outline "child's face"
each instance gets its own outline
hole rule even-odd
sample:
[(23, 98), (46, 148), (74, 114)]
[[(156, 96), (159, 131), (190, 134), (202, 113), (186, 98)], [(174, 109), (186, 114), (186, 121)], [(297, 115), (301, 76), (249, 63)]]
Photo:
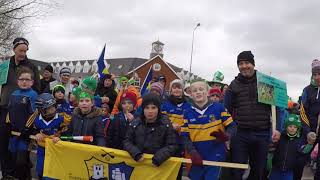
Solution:
[(146, 121), (149, 122), (154, 122), (156, 119), (158, 115), (159, 110), (157, 106), (152, 104), (147, 105), (144, 109), (144, 116), (146, 117)]
[(191, 95), (191, 88), (189, 87), (185, 89), (185, 92), (189, 95)]
[(51, 106), (47, 108), (42, 111), (39, 112), (41, 112), (41, 116), (45, 118), (50, 118), (47, 120), (51, 120), (51, 118), (53, 118), (55, 116), (56, 112), (56, 108), (55, 106)]
[(64, 99), (64, 93), (60, 92), (62, 91), (57, 91), (57, 93), (56, 91), (54, 95), (56, 99), (60, 100)]
[(133, 103), (129, 100), (126, 99), (121, 102), (122, 109), (124, 113), (132, 112), (133, 110)]
[(31, 74), (27, 73), (24, 73), (20, 75), (17, 80), (18, 87), (22, 89), (30, 89), (32, 86), (34, 81), (32, 79)]
[(104, 107), (101, 108), (103, 115), (105, 115), (105, 116), (109, 114), (109, 112), (108, 108)]
[(207, 101), (208, 97), (207, 98), (208, 94), (208, 88), (206, 84), (207, 83), (201, 82), (196, 82), (191, 85), (191, 94), (192, 98), (195, 103), (202, 103), (206, 101)]
[(287, 132), (291, 135), (295, 135), (297, 133), (297, 129), (299, 129), (294, 125), (289, 125), (287, 128)]
[(215, 88), (220, 89), (221, 87), (222, 86), (218, 83), (214, 83), (212, 86), (212, 88)]
[(74, 103), (78, 100), (76, 100), (76, 96), (72, 94), (70, 94), (70, 96), (69, 101), (73, 103)]
[(104, 82), (104, 87), (111, 87), (112, 83), (112, 80), (110, 79), (105, 79)]
[(210, 96), (210, 100), (213, 102), (219, 102), (220, 100), (220, 99), (219, 95), (213, 94), (214, 95)]
[(79, 100), (78, 108), (79, 107), (81, 111), (81, 112), (85, 114), (90, 112), (92, 108), (93, 104), (93, 101), (89, 98), (83, 98)]
[(153, 89), (152, 90), (151, 88), (150, 93), (160, 96), (162, 95), (157, 91)]
[(180, 85), (174, 84), (172, 87), (171, 91), (171, 95), (175, 96), (176, 97), (182, 97), (183, 91)]

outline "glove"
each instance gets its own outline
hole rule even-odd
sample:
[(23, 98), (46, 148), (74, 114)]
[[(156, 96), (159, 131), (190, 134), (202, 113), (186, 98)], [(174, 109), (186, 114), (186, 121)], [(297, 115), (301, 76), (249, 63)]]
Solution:
[(191, 154), (191, 160), (193, 165), (202, 166), (203, 164), (203, 160), (201, 156), (197, 151), (193, 151)]
[(20, 136), (18, 137), (24, 140), (29, 140), (29, 136), (31, 135), (31, 130), (27, 128), (26, 128), (22, 130)]
[(213, 131), (215, 132), (210, 133), (210, 137), (211, 136), (215, 137), (218, 142), (225, 142), (229, 140), (229, 136), (221, 130), (220, 129), (217, 131)]
[(267, 166), (266, 167), (268, 172), (271, 172), (272, 168), (273, 153), (268, 153), (267, 160)]
[(153, 156), (152, 160), (152, 164), (157, 167), (161, 166), (160, 165), (160, 164)]

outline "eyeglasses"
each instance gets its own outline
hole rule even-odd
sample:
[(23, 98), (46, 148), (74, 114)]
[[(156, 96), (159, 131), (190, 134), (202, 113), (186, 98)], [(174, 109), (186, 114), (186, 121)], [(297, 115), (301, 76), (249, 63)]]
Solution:
[(33, 79), (29, 79), (19, 78), (18, 81), (22, 81), (23, 83), (23, 81), (27, 82), (31, 82), (32, 80)]

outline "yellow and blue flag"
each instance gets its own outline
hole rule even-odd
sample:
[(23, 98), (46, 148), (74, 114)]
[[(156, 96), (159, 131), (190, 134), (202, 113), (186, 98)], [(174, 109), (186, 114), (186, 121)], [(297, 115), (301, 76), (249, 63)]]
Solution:
[(144, 160), (141, 162), (134, 161), (129, 154), (125, 151), (114, 149), (83, 144), (60, 141), (55, 144), (49, 139), (47, 139), (45, 145), (45, 153), (44, 172), (43, 176), (47, 178), (59, 179), (63, 179), (67, 180), (72, 179), (104, 179), (135, 180), (155, 180), (153, 179), (162, 180), (176, 180), (181, 164), (181, 159), (172, 157), (158, 167), (154, 167), (152, 164), (152, 155), (148, 154), (144, 154)]
[(149, 70), (142, 86), (141, 89), (140, 93), (142, 96), (148, 92), (149, 92), (151, 85), (151, 83), (150, 85), (153, 75), (152, 65)]
[(105, 44), (103, 49), (101, 53), (97, 62), (98, 68), (98, 72), (101, 78), (102, 77), (103, 77), (104, 74), (109, 74), (108, 68), (107, 68), (105, 64), (104, 59), (106, 44)]

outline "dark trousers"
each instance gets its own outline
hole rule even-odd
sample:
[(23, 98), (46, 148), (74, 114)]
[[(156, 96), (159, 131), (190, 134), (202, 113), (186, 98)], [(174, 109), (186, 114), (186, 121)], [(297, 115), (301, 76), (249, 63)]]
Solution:
[(0, 160), (2, 175), (3, 177), (8, 176), (12, 176), (14, 172), (13, 172), (11, 160), (11, 155), (9, 151), (8, 152), (8, 147), (10, 135), (10, 130), (9, 125), (6, 124), (5, 121), (8, 110), (5, 108), (0, 106)]
[[(253, 180), (260, 180), (264, 179), (264, 173), (266, 165), (268, 149), (268, 146), (270, 142), (270, 130), (261, 130), (263, 131), (256, 130), (244, 129), (238, 128), (236, 133), (234, 137), (232, 138), (231, 142), (232, 162), (236, 163), (240, 163), (247, 164), (249, 158), (250, 172), (248, 179)], [(241, 180), (244, 173), (244, 170), (237, 169), (233, 169), (233, 180)]]
[(19, 152), (12, 153), (13, 160), (14, 164), (14, 168), (15, 172), (14, 177), (20, 180), (30, 180), (32, 179), (31, 174), (32, 162), (31, 164), (30, 157), (30, 152), (28, 151), (17, 151)]

